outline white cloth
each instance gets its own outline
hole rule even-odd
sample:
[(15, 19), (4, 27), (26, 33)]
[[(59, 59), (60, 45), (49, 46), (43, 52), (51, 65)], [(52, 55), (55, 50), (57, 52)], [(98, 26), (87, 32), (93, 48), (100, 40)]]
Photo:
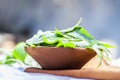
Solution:
[(0, 80), (92, 80), (90, 79), (82, 79), (69, 77), (63, 76), (59, 76), (46, 74), (36, 73), (25, 73), (22, 68), (21, 70), (20, 68), (18, 69), (3, 65), (0, 65)]

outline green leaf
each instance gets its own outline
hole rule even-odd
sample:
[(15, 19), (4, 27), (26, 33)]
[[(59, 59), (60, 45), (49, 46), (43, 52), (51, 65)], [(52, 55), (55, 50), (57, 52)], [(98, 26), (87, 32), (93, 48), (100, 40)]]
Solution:
[(43, 35), (42, 38), (44, 42), (44, 43), (49, 44), (54, 44), (58, 42), (57, 38), (54, 36), (48, 38), (47, 39), (45, 35)]
[(64, 47), (67, 48), (75, 48), (75, 45), (72, 43), (70, 42), (68, 42), (64, 44)]
[(76, 47), (81, 47), (85, 48), (91, 46), (89, 45), (91, 44), (86, 41), (75, 41), (77, 42), (72, 42), (74, 43)]
[(2, 61), (0, 61), (0, 65), (3, 64), (5, 63)]
[(98, 66), (99, 67), (102, 63), (103, 57), (103, 53), (101, 49), (97, 46), (97, 43), (93, 45), (92, 48), (95, 52), (96, 50), (97, 55), (100, 60), (100, 62)]
[(56, 36), (59, 37), (64, 37), (64, 34), (61, 32), (56, 28), (55, 33)]
[(36, 46), (36, 45), (44, 42), (42, 38), (43, 33), (44, 34), (40, 29), (37, 34), (36, 34), (31, 38), (27, 40), (26, 39), (26, 44), (30, 45), (31, 46)]
[(116, 47), (112, 45), (104, 42), (101, 42), (102, 45), (107, 48), (114, 48)]
[(6, 60), (4, 64), (8, 64), (9, 65), (13, 64), (17, 62), (15, 59), (10, 59)]
[(27, 45), (23, 42), (22, 42), (18, 44), (17, 44), (13, 51), (13, 56), (17, 59), (23, 62), (24, 62), (25, 59), (27, 55), (27, 53), (24, 48), (25, 45)]
[(94, 40), (94, 37), (92, 36), (82, 27), (80, 30), (80, 32), (84, 37), (89, 39), (90, 40)]
[(58, 47), (64, 47), (64, 45), (61, 38), (60, 40), (59, 38), (59, 41), (57, 45), (55, 46)]

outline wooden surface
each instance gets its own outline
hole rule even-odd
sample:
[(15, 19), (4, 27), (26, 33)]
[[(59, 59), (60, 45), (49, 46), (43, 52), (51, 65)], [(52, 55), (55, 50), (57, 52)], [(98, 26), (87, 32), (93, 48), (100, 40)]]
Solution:
[(102, 65), (99, 67), (98, 68), (99, 60), (96, 56), (92, 59), (80, 69), (66, 70), (45, 70), (37, 68), (28, 68), (24, 71), (26, 72), (39, 73), (53, 74), (54, 75), (67, 76), (79, 78), (83, 78), (94, 79), (98, 79), (102, 80), (100, 79), (104, 80), (102, 79), (107, 80), (112, 80), (110, 79), (115, 80), (120, 80), (120, 67), (118, 67), (110, 66), (107, 62), (103, 61)]

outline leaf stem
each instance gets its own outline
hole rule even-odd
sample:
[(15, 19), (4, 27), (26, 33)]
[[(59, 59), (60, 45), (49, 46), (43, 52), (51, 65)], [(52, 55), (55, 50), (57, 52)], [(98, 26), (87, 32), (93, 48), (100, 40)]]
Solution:
[(79, 26), (82, 20), (82, 19), (81, 17), (75, 26)]

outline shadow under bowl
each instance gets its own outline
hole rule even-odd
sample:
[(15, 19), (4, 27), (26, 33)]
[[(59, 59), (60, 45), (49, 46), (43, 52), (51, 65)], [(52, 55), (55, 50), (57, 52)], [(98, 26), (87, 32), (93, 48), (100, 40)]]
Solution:
[(96, 53), (95, 51), (91, 49), (79, 48), (68, 48), (58, 47), (60, 48), (52, 47), (34, 47), (36, 48), (30, 47), (25, 47), (25, 49), (29, 55), (39, 63), (43, 69), (47, 69), (54, 70), (59, 69), (57, 70), (64, 69), (79, 69), (84, 65), (97, 54)]

